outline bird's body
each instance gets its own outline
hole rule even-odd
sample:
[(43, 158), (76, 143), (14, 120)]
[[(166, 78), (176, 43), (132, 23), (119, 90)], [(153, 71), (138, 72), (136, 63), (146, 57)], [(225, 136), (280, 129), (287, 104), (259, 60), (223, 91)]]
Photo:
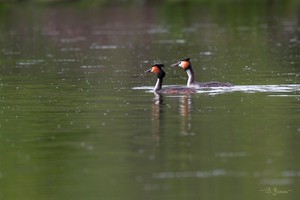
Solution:
[(184, 69), (188, 76), (187, 86), (190, 87), (196, 88), (211, 87), (228, 87), (233, 86), (233, 84), (225, 82), (196, 82), (195, 79), (194, 72), (191, 64), (189, 60), (190, 60), (190, 58), (186, 58), (186, 59), (180, 61), (176, 63), (171, 65), (173, 67), (178, 66)]
[(162, 64), (155, 64), (148, 70), (145, 72), (151, 72), (157, 75), (157, 81), (155, 85), (154, 90), (155, 93), (164, 94), (173, 94), (171, 95), (178, 94), (191, 94), (195, 92), (196, 92), (195, 89), (187, 87), (179, 87), (175, 86), (169, 87), (162, 87), (163, 81), (164, 76), (165, 78), (165, 73), (162, 69), (161, 67), (165, 66)]

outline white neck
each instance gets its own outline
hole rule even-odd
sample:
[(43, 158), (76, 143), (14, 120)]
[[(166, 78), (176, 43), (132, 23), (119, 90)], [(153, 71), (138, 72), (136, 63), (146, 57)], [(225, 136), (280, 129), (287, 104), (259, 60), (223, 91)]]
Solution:
[(187, 86), (189, 87), (189, 85), (190, 87), (193, 82), (194, 84), (194, 74), (192, 69), (187, 69), (186, 72), (188, 76)]
[(162, 87), (162, 80), (164, 79), (158, 78), (154, 88), (154, 91), (157, 91), (161, 89)]

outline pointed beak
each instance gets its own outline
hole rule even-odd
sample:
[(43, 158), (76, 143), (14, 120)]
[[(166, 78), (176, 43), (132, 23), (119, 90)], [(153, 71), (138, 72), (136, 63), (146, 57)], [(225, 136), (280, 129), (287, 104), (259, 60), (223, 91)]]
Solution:
[(179, 62), (172, 64), (171, 67), (175, 67), (180, 66), (178, 65), (182, 62), (180, 60)]
[(147, 73), (151, 72), (151, 68), (147, 70), (144, 72)]

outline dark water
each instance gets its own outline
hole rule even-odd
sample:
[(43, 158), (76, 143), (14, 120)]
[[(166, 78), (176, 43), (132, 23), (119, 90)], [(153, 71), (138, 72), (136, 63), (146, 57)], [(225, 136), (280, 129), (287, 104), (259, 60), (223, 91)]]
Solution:
[[(39, 8), (35, 7), (13, 8), (2, 11), (0, 33), (0, 199), (181, 199), (272, 199), (278, 197), (282, 199), (297, 199), (300, 193), (300, 158), (299, 154), (300, 138), (300, 88), (299, 83), (300, 67), (299, 16), (294, 5), (259, 5), (255, 7), (226, 4), (217, 6), (184, 4), (184, 6), (170, 3), (155, 6), (86, 8), (52, 7)], [(184, 71), (167, 67), (172, 63), (187, 56), (191, 57), (197, 81), (221, 81), (234, 83), (236, 87), (206, 89), (189, 96), (158, 96), (149, 91), (156, 81), (154, 75), (142, 73), (156, 62), (166, 63), (165, 85), (184, 85), (187, 79)]]

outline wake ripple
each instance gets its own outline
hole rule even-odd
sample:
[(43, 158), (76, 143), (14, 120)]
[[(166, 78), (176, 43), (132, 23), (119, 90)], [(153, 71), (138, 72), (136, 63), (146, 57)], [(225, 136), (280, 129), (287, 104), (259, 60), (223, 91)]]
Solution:
[[(215, 95), (220, 94), (237, 92), (248, 93), (283, 93), (300, 92), (300, 84), (281, 84), (279, 85), (238, 85), (230, 87), (217, 87), (201, 88), (197, 88), (197, 93), (204, 94)], [(133, 89), (142, 90), (147, 90), (147, 92), (153, 92), (153, 86), (143, 86), (139, 87), (133, 87)], [(177, 86), (171, 85), (166, 85), (162, 87), (175, 87)]]

